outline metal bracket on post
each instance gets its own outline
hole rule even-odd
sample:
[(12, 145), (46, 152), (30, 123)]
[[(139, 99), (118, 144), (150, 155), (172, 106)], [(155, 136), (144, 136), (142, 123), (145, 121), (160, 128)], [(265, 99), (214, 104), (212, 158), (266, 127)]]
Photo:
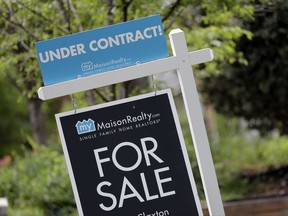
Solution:
[[(185, 107), (194, 144), (195, 150), (200, 172), (206, 198), (208, 209), (211, 216), (225, 216), (223, 205), (217, 180), (207, 135), (206, 132), (203, 116), (195, 82), (185, 38), (184, 32), (180, 29), (176, 29), (171, 31), (169, 35), (173, 51), (173, 55), (177, 57), (178, 67), (177, 71), (184, 100)], [(201, 55), (197, 57), (201, 59)]]

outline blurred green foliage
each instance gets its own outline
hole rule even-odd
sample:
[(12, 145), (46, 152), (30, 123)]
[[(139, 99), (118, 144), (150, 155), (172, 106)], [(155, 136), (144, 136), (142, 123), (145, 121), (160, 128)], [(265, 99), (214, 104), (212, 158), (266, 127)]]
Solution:
[[(242, 178), (242, 175), (245, 170), (253, 170), (254, 172), (268, 168), (278, 167), (280, 165), (287, 165), (288, 157), (288, 137), (276, 135), (262, 138), (256, 130), (252, 131), (241, 125), (240, 120), (236, 118), (228, 118), (220, 114), (215, 114), (215, 122), (219, 136), (219, 140), (215, 142), (210, 138), (210, 145), (222, 198), (225, 201), (254, 196), (249, 190), (251, 186), (245, 178)], [(190, 159), (190, 161), (198, 191), (199, 196), (203, 200), (205, 199), (203, 187), (192, 139), (190, 132), (188, 123), (181, 98), (176, 98), (177, 109)]]
[(19, 156), (15, 157), (12, 164), (1, 168), (0, 171), (0, 192), (1, 196), (7, 196), (9, 201), (10, 209), (23, 209), (23, 211), (28, 208), (35, 207), (44, 210), (46, 215), (71, 215), (71, 212), (75, 211), (75, 204), (66, 166), (63, 156), (60, 149), (51, 147), (40, 147), (35, 144), (33, 152), (28, 152), (23, 156)]
[[(15, 146), (22, 149), (23, 144), (32, 151), (25, 151), (22, 155), (15, 153), (12, 157), (12, 164), (0, 168), (0, 195), (8, 197), (10, 206), (8, 214), (17, 216), (44, 215), (77, 215), (72, 191), (62, 151), (54, 143), (59, 142), (54, 116), (57, 112), (72, 108), (69, 98), (56, 99), (46, 102), (42, 108), (47, 117), (45, 124), (49, 135), (47, 147), (39, 147), (32, 138), (27, 109), (27, 100), (31, 98), (37, 99), (36, 91), (42, 84), (41, 76), (34, 45), (36, 41), (49, 39), (64, 35), (146, 16), (152, 14), (160, 13), (166, 32), (174, 28), (180, 28), (184, 30), (188, 46), (191, 51), (208, 47), (213, 49), (215, 56), (215, 61), (194, 67), (197, 78), (216, 77), (226, 72), (227, 64), (249, 65), (244, 51), (236, 49), (239, 38), (252, 39), (250, 28), (243, 27), (243, 23), (254, 20), (252, 0), (204, 0), (146, 1), (148, 0), (126, 1), (114, 0), (110, 9), (107, 1), (65, 1), (61, 0), (55, 1), (21, 1), (0, 1), (0, 97), (2, 101), (0, 105), (0, 141), (1, 147), (0, 156), (13, 152)], [(239, 120), (217, 115), (217, 122), (220, 140), (211, 144), (215, 165), (224, 201), (245, 196), (247, 192), (247, 182), (239, 178), (239, 173), (244, 169), (254, 169), (287, 163), (288, 145), (288, 137), (271, 138), (247, 137), (247, 131), (239, 130)], [(179, 115), (182, 123), (184, 135), (200, 197), (204, 199), (204, 194), (189, 128), (183, 108), (180, 107)], [(98, 89), (95, 93), (98, 103), (106, 102), (105, 97), (100, 97), (101, 94), (112, 100), (119, 92), (123, 91), (122, 86), (117, 85), (113, 93), (110, 87)], [(79, 93), (73, 96), (77, 98), (78, 107), (83, 107), (89, 105), (86, 93)], [(138, 85), (128, 89), (130, 95), (146, 92), (146, 85)], [(258, 34), (269, 37), (274, 37), (276, 33), (270, 34), (270, 30), (262, 29)], [(225, 93), (234, 93), (236, 84), (229, 87)], [(267, 85), (262, 85), (261, 89), (267, 89)], [(222, 100), (228, 99), (221, 93)], [(223, 84), (215, 79), (218, 86)], [(287, 32), (281, 28), (276, 31)], [(59, 9), (62, 1), (63, 9)], [(270, 54), (264, 50), (263, 53)]]
[(248, 41), (247, 37), (242, 37), (237, 46), (237, 50), (241, 53), (246, 60), (246, 64), (240, 64), (232, 61), (232, 66), (226, 63), (225, 70), (220, 74), (213, 76), (208, 76), (200, 82), (205, 101), (213, 105), (217, 111), (227, 116), (240, 117), (244, 118), (249, 122), (249, 127), (257, 129), (264, 135), (277, 130), (283, 135), (288, 135), (288, 114), (287, 110), (288, 104), (288, 57), (288, 48), (287, 44), (288, 38), (288, 0), (276, 0), (274, 1), (265, 1), (261, 4), (255, 4), (254, 20), (244, 22), (243, 27), (253, 32), (253, 39)]
[(217, 115), (217, 125), (219, 132), (220, 138), (217, 143), (211, 144), (211, 148), (218, 180), (224, 201), (225, 200), (237, 199), (245, 197), (250, 197), (254, 195), (249, 190), (247, 179), (241, 177), (245, 170), (251, 170), (255, 172), (258, 170), (264, 170), (270, 167), (272, 168), (287, 164), (288, 156), (288, 137), (284, 136), (276, 136), (278, 135), (263, 138), (258, 135), (256, 131), (251, 131), (247, 129), (239, 129), (239, 119), (230, 119), (221, 115)]
[(0, 153), (0, 158), (8, 154), (13, 151), (20, 151), (22, 146), (18, 143), (24, 143), (26, 139), (26, 134), (32, 131), (29, 126), (27, 114), (26, 104), (24, 100), (19, 99), (19, 91), (13, 86), (9, 85), (9, 82), (0, 76), (0, 120), (0, 144), (1, 148)]
[[(252, 19), (253, 11), (252, 0), (219, 0), (211, 2), (210, 0), (173, 0), (149, 1), (145, 0), (129, 1), (112, 0), (108, 1), (94, 1), (90, 0), (82, 1), (65, 1), (61, 0), (53, 1), (18, 1), (1, 1), (0, 32), (0, 73), (13, 81), (15, 85), (22, 89), (22, 93), (24, 97), (36, 97), (36, 91), (42, 85), (42, 81), (35, 48), (35, 42), (49, 39), (69, 34), (92, 29), (112, 24), (135, 19), (155, 14), (161, 14), (166, 33), (173, 28), (181, 28), (186, 32), (188, 45), (193, 50), (209, 47), (215, 49), (215, 57), (218, 63), (229, 60), (234, 62), (241, 58), (241, 53), (237, 53), (235, 49), (237, 40), (243, 35), (251, 37), (251, 33), (241, 27), (243, 20)], [(221, 65), (212, 62), (206, 71), (213, 73), (221, 69)]]
[[(155, 14), (161, 14), (166, 34), (173, 28), (182, 28), (186, 34), (189, 49), (194, 50), (209, 47), (214, 49), (216, 61), (201, 67), (201, 71), (209, 73), (218, 73), (221, 69), (221, 64), (229, 59), (241, 60), (241, 53), (236, 52), (236, 42), (243, 35), (249, 37), (250, 33), (241, 27), (243, 20), (252, 19), (253, 7), (250, 0), (235, 0), (214, 1), (206, 0), (202, 1), (196, 0), (146, 1), (142, 0), (132, 1), (109, 0), (105, 1), (94, 1), (90, 0), (82, 1), (65, 0), (33, 1), (0, 1), (0, 77), (8, 82), (3, 87), (3, 93), (12, 84), (19, 92), (13, 99), (21, 98), (30, 108), (30, 112), (25, 117), (30, 120), (32, 130), (23, 134), (34, 138), (40, 144), (47, 144), (55, 142), (56, 129), (53, 115), (67, 107), (66, 99), (56, 99), (46, 102), (44, 106), (40, 104), (37, 94), (37, 89), (43, 85), (35, 47), (36, 42), (91, 29)], [(104, 88), (95, 89), (89, 93), (81, 93), (78, 102), (78, 107), (113, 100), (130, 95), (134, 92), (142, 92), (141, 88), (146, 89), (147, 85), (142, 80), (135, 83), (127, 82)], [(9, 141), (2, 143), (9, 146)], [(28, 141), (24, 139), (19, 145)], [(39, 120), (32, 122), (33, 117)], [(8, 102), (6, 106), (14, 106)]]

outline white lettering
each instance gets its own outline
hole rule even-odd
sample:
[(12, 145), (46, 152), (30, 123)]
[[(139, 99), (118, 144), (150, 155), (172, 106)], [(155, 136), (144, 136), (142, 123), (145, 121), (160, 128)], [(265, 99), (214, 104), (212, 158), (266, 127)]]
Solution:
[(172, 178), (171, 177), (167, 178), (161, 179), (159, 173), (164, 172), (169, 170), (169, 167), (166, 167), (162, 168), (154, 170), (155, 175), (158, 187), (160, 194), (161, 198), (162, 197), (170, 196), (175, 194), (177, 193), (173, 190), (174, 191), (164, 192), (162, 184), (165, 183), (172, 181)]
[[(131, 171), (137, 168), (140, 164), (142, 160), (142, 155), (140, 150), (138, 146), (133, 143), (129, 142), (124, 142), (119, 144), (118, 144), (114, 149), (112, 153), (112, 160), (114, 164), (119, 170), (126, 171)], [(137, 154), (137, 160), (135, 164), (133, 166), (129, 167), (125, 167), (119, 164), (116, 156), (119, 149), (124, 146), (129, 146), (135, 149), (135, 150)]]
[(140, 175), (142, 182), (146, 198), (147, 201), (159, 198), (159, 197), (158, 195), (154, 195), (150, 196), (146, 180), (144, 173), (140, 173)]
[(64, 47), (59, 49), (61, 50), (60, 51), (62, 59), (65, 58), (69, 57), (70, 53), (70, 50), (68, 48)]
[(79, 56), (81, 54), (85, 54), (86, 52), (84, 49), (84, 44), (78, 44), (76, 45)]
[(106, 185), (107, 186), (111, 186), (111, 183), (107, 181), (103, 181), (105, 182), (101, 182), (97, 187), (97, 191), (99, 195), (110, 198), (112, 199), (112, 203), (111, 206), (105, 206), (102, 202), (99, 206), (105, 211), (109, 211), (113, 210), (116, 206), (117, 205), (117, 201), (116, 197), (112, 194), (105, 192), (104, 192), (101, 190), (102, 186)]
[(132, 32), (127, 32), (126, 35), (127, 44), (128, 43), (136, 41), (133, 39), (133, 33)]
[[(139, 40), (151, 39), (153, 37), (157, 37), (162, 34), (162, 30), (160, 25), (156, 26), (148, 27), (143, 30), (137, 30), (134, 32), (129, 32), (123, 33), (105, 38), (100, 38), (96, 40), (91, 40), (89, 44), (89, 49), (94, 52), (99, 50), (99, 49), (103, 50), (111, 47), (123, 45), (136, 42)], [(45, 63), (70, 57), (80, 55), (86, 53), (84, 43), (78, 43), (80, 44), (71, 45), (67, 47), (61, 47), (57, 49), (53, 50), (49, 50), (39, 54), (39, 59), (41, 63)]]
[(155, 26), (152, 26), (151, 28), (153, 32), (155, 38), (156, 36), (157, 38), (157, 28), (159, 27)]
[[(147, 166), (150, 166), (151, 164), (149, 157), (149, 155), (154, 158), (154, 159), (158, 161), (158, 163), (162, 163), (165, 162), (161, 159), (154, 153), (158, 147), (158, 143), (157, 142), (154, 138), (150, 137), (145, 137), (147, 138), (142, 138), (141, 141), (144, 157), (146, 161)], [(146, 142), (150, 142), (149, 141), (153, 143), (153, 148), (149, 150), (147, 148)]]
[(107, 162), (111, 161), (110, 160), (110, 158), (108, 158), (100, 159), (99, 154), (99, 152), (103, 152), (108, 150), (108, 148), (106, 147), (102, 147), (104, 148), (95, 149), (94, 152), (95, 157), (97, 166), (98, 168), (99, 173), (100, 177), (104, 177), (103, 169), (102, 168), (101, 164)]
[(145, 39), (142, 34), (140, 30), (137, 30), (135, 36), (135, 41), (138, 41), (140, 39), (144, 40)]
[(145, 38), (149, 38), (147, 39), (152, 38), (152, 36), (150, 33), (148, 36), (148, 31), (151, 31), (151, 28), (145, 28), (143, 33)]
[(119, 38), (117, 37), (115, 37), (115, 39), (111, 37), (108, 37), (109, 42), (109, 46), (112, 47), (113, 47), (113, 43), (114, 44), (117, 46), (121, 45), (120, 44)]
[[(134, 187), (129, 181), (126, 177), (124, 177), (122, 186), (120, 198), (119, 202), (119, 206), (118, 206), (119, 208), (123, 207), (123, 203), (125, 199), (134, 198), (132, 197), (137, 197), (140, 202), (144, 202), (144, 200), (138, 192)], [(132, 192), (133, 193), (127, 194), (126, 195), (126, 190), (127, 186), (129, 187)]]
[(39, 53), (39, 57), (41, 62), (44, 63), (50, 62), (49, 61), (49, 56), (47, 50), (45, 53), (45, 59), (43, 59), (42, 53)]
[(72, 45), (68, 47), (63, 47), (54, 51), (53, 50), (45, 51), (45, 57), (44, 59), (42, 53), (39, 53), (39, 57), (41, 62), (44, 63), (58, 59), (58, 60), (70, 57), (70, 56), (74, 56), (84, 54), (87, 52), (84, 49), (84, 44), (75, 44), (77, 45)]
[(89, 44), (89, 46), (90, 50), (95, 51), (99, 50), (98, 49), (98, 47), (94, 45), (97, 45), (97, 41), (96, 40), (92, 40)]
[(76, 46), (75, 45), (71, 45), (73, 46), (70, 46), (71, 56), (76, 56), (77, 54)]
[(106, 49), (108, 47), (109, 43), (107, 39), (105, 38), (101, 38), (98, 42), (97, 44), (100, 49)]
[(120, 37), (122, 45), (126, 43), (125, 42), (124, 38), (125, 34), (119, 34), (118, 37)]
[(54, 57), (57, 59), (61, 59), (61, 57), (59, 49), (56, 49), (56, 53), (51, 50), (49, 51), (50, 61), (54, 61)]

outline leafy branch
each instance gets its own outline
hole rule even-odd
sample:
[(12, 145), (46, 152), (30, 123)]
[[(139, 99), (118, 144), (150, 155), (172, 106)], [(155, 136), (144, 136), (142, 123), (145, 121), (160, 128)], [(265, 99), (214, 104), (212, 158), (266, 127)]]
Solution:
[(162, 16), (162, 22), (165, 22), (174, 12), (181, 4), (181, 0), (176, 0), (169, 10)]
[(2, 10), (0, 11), (4, 14), (6, 14), (6, 16), (3, 16), (5, 20), (9, 22), (12, 26), (17, 27), (18, 27), (23, 30), (30, 36), (36, 39), (36, 40), (40, 40), (40, 38), (36, 35), (29, 29), (25, 26), (24, 22), (21, 23), (16, 16), (11, 6), (8, 1), (4, 3), (6, 4), (7, 10), (9, 11)]

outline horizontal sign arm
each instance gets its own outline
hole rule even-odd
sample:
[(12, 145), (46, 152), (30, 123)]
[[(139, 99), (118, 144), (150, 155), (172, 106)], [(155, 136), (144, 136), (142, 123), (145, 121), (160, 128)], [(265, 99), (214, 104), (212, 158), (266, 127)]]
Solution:
[[(139, 78), (159, 73), (179, 69), (176, 55), (165, 58), (145, 63), (120, 69), (98, 74), (93, 75), (55, 84), (42, 87), (39, 88), (38, 93), (39, 99), (46, 100), (76, 93), (109, 85)], [(189, 52), (189, 56), (191, 65), (199, 64), (213, 60), (213, 51), (208, 48), (206, 49), (198, 50), (193, 52)]]

